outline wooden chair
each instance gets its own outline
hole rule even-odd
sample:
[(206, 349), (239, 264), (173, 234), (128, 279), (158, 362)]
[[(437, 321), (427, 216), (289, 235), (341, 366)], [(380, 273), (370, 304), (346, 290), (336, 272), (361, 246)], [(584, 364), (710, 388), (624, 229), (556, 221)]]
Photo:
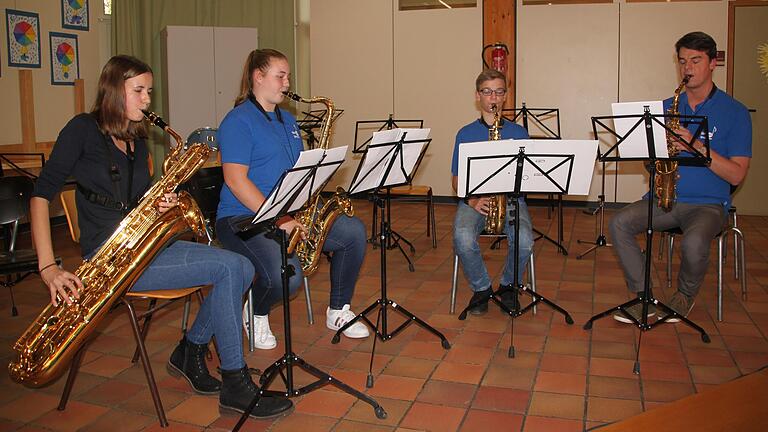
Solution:
[[(152, 396), (156, 412), (161, 426), (166, 427), (168, 423), (159, 394), (145, 345), (145, 341), (153, 314), (180, 299), (185, 300), (182, 322), (182, 336), (186, 335), (188, 323), (191, 299), (192, 295), (196, 296), (202, 305), (203, 299), (202, 290), (210, 285), (178, 289), (158, 290), (135, 292), (128, 291), (120, 301), (127, 309), (137, 347), (132, 358), (132, 363), (136, 363), (140, 356), (145, 374)], [(77, 223), (77, 211), (75, 205), (75, 189), (61, 191), (61, 200), (73, 241), (79, 242), (79, 229)], [(83, 354), (87, 346), (87, 342), (79, 350), (72, 362), (67, 380), (57, 409), (61, 411), (65, 409)], [(135, 300), (149, 300), (149, 309), (138, 315), (134, 305)], [(157, 305), (158, 300), (165, 300), (163, 304)], [(143, 323), (139, 324), (140, 319)]]
[[(390, 188), (390, 200), (404, 202), (422, 202), (426, 203), (427, 210), (426, 221), (426, 235), (432, 238), (432, 247), (437, 248), (435, 219), (433, 193), (431, 186), (425, 185), (405, 185), (396, 187)], [(378, 213), (374, 205), (372, 213), (373, 217), (371, 239), (376, 238), (376, 230), (378, 226)]]

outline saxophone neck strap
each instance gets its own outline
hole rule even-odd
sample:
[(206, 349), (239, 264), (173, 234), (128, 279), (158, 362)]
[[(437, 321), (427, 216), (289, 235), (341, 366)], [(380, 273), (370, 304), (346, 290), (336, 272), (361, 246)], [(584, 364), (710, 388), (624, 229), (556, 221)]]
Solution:
[[(268, 122), (272, 122), (272, 119), (267, 112), (254, 96), (252, 92), (250, 92), (248, 98), (249, 101), (254, 104), (259, 111), (264, 115)], [(275, 106), (275, 117), (282, 125), (283, 121), (283, 117), (280, 108), (277, 106)]]
[(77, 190), (83, 195), (86, 200), (90, 202), (112, 210), (117, 210), (126, 213), (126, 211), (130, 206), (122, 201), (116, 200), (108, 196), (100, 194), (86, 187), (79, 183), (76, 184)]

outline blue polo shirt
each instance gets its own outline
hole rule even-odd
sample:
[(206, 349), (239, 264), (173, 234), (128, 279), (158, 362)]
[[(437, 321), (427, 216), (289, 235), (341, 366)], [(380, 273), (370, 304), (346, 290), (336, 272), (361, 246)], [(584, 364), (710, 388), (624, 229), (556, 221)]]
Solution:
[[(452, 176), (458, 176), (458, 168), (459, 145), (464, 143), (489, 141), (489, 125), (484, 122), (482, 117), (461, 128), (456, 135), (451, 168)], [(501, 139), (529, 139), (528, 133), (522, 126), (502, 119), (501, 130)]]
[[(248, 166), (247, 178), (256, 185), (266, 197), (276, 185), (283, 172), (293, 166), (304, 146), (295, 118), (287, 111), (276, 108), (276, 112), (267, 112), (250, 100), (246, 100), (228, 113), (219, 127), (217, 137), (220, 148), (222, 163), (234, 163)], [(234, 195), (225, 183), (221, 189), (220, 200), (217, 212), (217, 218), (255, 214), (252, 210), (243, 205)]]
[[(688, 104), (687, 93), (681, 94), (678, 109), (681, 115), (690, 115), (707, 116), (711, 149), (726, 158), (737, 156), (751, 157), (752, 129), (750, 116), (747, 108), (720, 89), (715, 89), (707, 99), (699, 104), (694, 111)], [(730, 184), (716, 174), (708, 167), (679, 166), (678, 170), (679, 176), (677, 184), (677, 202), (696, 204), (721, 204), (727, 209), (731, 204)], [(672, 97), (664, 101), (665, 111), (672, 105)], [(696, 123), (686, 126), (690, 132), (694, 133), (698, 126)], [(704, 143), (703, 130), (698, 138)], [(688, 152), (683, 152), (680, 156), (687, 156)]]

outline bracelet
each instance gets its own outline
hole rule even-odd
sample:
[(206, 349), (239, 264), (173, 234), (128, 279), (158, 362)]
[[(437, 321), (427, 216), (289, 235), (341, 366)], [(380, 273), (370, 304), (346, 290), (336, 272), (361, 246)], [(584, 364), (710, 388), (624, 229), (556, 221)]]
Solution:
[(56, 262), (53, 262), (39, 269), (38, 273), (41, 273), (48, 268), (54, 266), (58, 265), (57, 264)]

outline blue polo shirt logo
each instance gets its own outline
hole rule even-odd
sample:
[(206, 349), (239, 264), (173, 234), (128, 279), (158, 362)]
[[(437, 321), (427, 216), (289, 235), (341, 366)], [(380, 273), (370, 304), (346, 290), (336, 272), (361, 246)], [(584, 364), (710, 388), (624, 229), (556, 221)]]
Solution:
[(293, 128), (292, 134), (295, 139), (300, 139), (300, 134), (298, 130), (298, 126), (296, 125), (294, 125), (294, 130)]

